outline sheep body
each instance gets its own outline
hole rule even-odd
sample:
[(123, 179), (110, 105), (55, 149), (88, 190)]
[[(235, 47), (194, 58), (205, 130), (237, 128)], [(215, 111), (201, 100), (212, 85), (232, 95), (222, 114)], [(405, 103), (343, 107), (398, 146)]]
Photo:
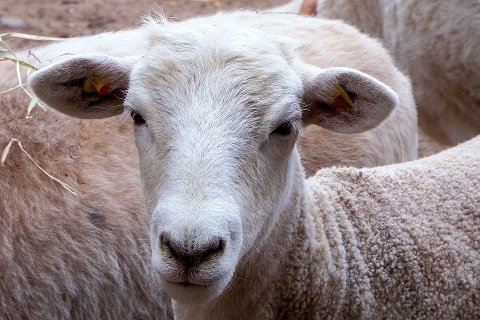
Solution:
[[(400, 68), (410, 76), (413, 84), (415, 98), (418, 106), (420, 127), (428, 134), (444, 144), (455, 144), (480, 134), (480, 113), (478, 109), (480, 102), (480, 84), (477, 75), (480, 65), (480, 46), (476, 40), (480, 38), (480, 3), (476, 1), (457, 1), (371, 0), (362, 2), (346, 0), (317, 0), (315, 15), (322, 18), (340, 19), (357, 27), (362, 31), (381, 39), (394, 57)], [(296, 0), (274, 10), (285, 12), (300, 12), (302, 1)]]
[[(75, 188), (79, 195), (71, 194), (45, 175), (13, 144), (4, 164), (0, 169), (0, 319), (171, 319), (170, 300), (152, 284), (149, 259), (148, 220), (142, 198), (137, 156), (131, 136), (131, 124), (114, 119), (92, 123), (71, 118), (50, 110), (42, 112), (38, 106), (33, 112), (33, 119), (25, 119), (28, 96), (19, 90), (0, 95), (0, 152), (13, 137), (20, 140), (26, 151), (49, 173)], [(44, 64), (63, 53), (94, 50), (93, 42), (84, 44), (80, 38), (32, 50)], [(0, 91), (13, 87), (18, 83), (14, 63), (1, 63)], [(96, 42), (97, 50), (112, 50), (100, 36)], [(121, 42), (118, 51), (125, 46)]]
[[(480, 138), (476, 138), (468, 143), (421, 161), (364, 170), (350, 169), (321, 170), (307, 184), (312, 193), (315, 207), (311, 213), (324, 228), (326, 238), (339, 245), (330, 252), (339, 259), (334, 264), (346, 266), (349, 279), (343, 283), (345, 301), (354, 302), (351, 310), (357, 309), (356, 314), (372, 318), (379, 318), (387, 309), (389, 317), (425, 319), (455, 318), (472, 319), (480, 313), (480, 307), (477, 302), (480, 292), (479, 264), (480, 232), (480, 180), (478, 176), (480, 165), (478, 151)], [(353, 299), (361, 295), (360, 301)], [(347, 254), (342, 257), (343, 250)]]

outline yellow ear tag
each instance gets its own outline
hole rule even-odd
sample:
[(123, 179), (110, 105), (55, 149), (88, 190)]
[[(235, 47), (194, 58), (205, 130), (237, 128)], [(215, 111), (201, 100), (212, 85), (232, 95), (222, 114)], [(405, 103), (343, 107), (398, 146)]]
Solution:
[(340, 84), (336, 84), (335, 88), (336, 90), (334, 94), (334, 99), (338, 98), (340, 96), (346, 103), (352, 107), (354, 106), (354, 103), (348, 95), (344, 89)]
[(107, 93), (111, 90), (111, 85), (107, 82), (95, 75), (89, 75), (84, 81), (82, 87), (83, 92), (87, 93), (88, 94), (92, 94), (97, 92), (99, 95), (103, 95)]

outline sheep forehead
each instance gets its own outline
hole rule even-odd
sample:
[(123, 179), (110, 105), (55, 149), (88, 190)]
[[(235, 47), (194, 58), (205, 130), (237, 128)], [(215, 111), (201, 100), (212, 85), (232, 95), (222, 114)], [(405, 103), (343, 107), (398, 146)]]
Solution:
[[(171, 114), (178, 113), (184, 114), (193, 112), (197, 119), (208, 114), (210, 118), (224, 119), (229, 118), (244, 119), (253, 119), (258, 123), (276, 111), (271, 109), (295, 104), (302, 91), (300, 79), (290, 66), (291, 61), (296, 58), (294, 50), (286, 50), (287, 46), (279, 44), (277, 39), (267, 40), (253, 30), (231, 28), (226, 31), (210, 26), (204, 30), (180, 29), (173, 32), (164, 32), (151, 37), (151, 46), (132, 76), (130, 97), (150, 97), (150, 101), (140, 104), (158, 112)], [(157, 105), (151, 101), (159, 102)]]
[(213, 46), (225, 45), (222, 49), (232, 46), (243, 47), (250, 51), (257, 53), (264, 52), (273, 52), (288, 56), (295, 55), (295, 49), (301, 45), (300, 41), (287, 37), (279, 36), (270, 32), (263, 31), (256, 27), (249, 25), (249, 23), (241, 24), (237, 21), (232, 21), (226, 16), (220, 15), (204, 19), (194, 19), (186, 21), (182, 23), (172, 23), (163, 21), (159, 23), (150, 23), (146, 25), (146, 34), (149, 46), (152, 47), (158, 45), (174, 50), (183, 51), (191, 51), (191, 49), (200, 46), (206, 48)]

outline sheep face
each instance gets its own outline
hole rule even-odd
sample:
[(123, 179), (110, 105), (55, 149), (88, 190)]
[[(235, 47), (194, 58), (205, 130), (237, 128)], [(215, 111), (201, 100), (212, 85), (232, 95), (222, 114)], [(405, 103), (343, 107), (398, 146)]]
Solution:
[[(300, 126), (313, 123), (341, 133), (363, 132), (379, 124), (399, 101), (396, 94), (381, 82), (355, 70), (344, 68), (319, 69), (302, 62), (295, 54), (295, 42), (233, 24), (220, 30), (215, 24), (192, 26), (187, 23), (153, 27), (149, 37), (150, 47), (142, 56), (121, 58), (92, 54), (72, 57), (35, 72), (29, 81), (32, 89), (44, 102), (64, 113), (81, 118), (100, 118), (117, 114), (124, 109), (133, 117), (145, 199), (151, 218), (152, 263), (160, 284), (176, 300), (192, 303), (209, 301), (221, 294), (232, 280), (240, 261), (267, 239), (278, 217), (293, 204), (295, 190), (299, 190), (302, 176), (295, 142)], [(85, 91), (86, 79), (92, 74), (109, 86)]]
[[(135, 133), (147, 205), (151, 215), (151, 228), (152, 262), (163, 288), (176, 300), (198, 302), (211, 299), (220, 294), (230, 282), (239, 259), (267, 235), (279, 212), (279, 203), (288, 198), (293, 165), (292, 151), (302, 119), (301, 102), (303, 87), (300, 77), (279, 53), (277, 47), (265, 48), (253, 56), (242, 46), (213, 47), (200, 46), (187, 53), (167, 52), (164, 43), (151, 47), (152, 55), (146, 55), (133, 70), (125, 105), (136, 120)], [(166, 58), (158, 61), (159, 52)]]

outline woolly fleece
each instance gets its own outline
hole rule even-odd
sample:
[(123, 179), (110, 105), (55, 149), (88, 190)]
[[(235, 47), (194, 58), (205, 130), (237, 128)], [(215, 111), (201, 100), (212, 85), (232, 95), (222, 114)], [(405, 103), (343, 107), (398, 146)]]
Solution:
[[(297, 302), (304, 308), (293, 307), (294, 313), (286, 313), (292, 318), (312, 318), (323, 317), (329, 314), (337, 318), (348, 318), (445, 319), (475, 319), (480, 313), (480, 177), (480, 136), (471, 141), (435, 156), (420, 161), (371, 169), (323, 169), (307, 182), (314, 203), (310, 208), (312, 223), (311, 229), (316, 230), (316, 237), (307, 236), (307, 249), (296, 247), (292, 252), (303, 263), (286, 272), (285, 284), (300, 281), (300, 289), (312, 294), (305, 295), (295, 292), (284, 300), (290, 307)], [(328, 261), (327, 255), (331, 257), (329, 281), (333, 281), (334, 286), (325, 286), (321, 277), (314, 278), (312, 269), (321, 267), (323, 261)], [(316, 310), (310, 307), (316, 299), (328, 302), (329, 310)], [(328, 246), (322, 241), (323, 237), (328, 240)], [(309, 275), (299, 280), (298, 275)], [(327, 270), (317, 270), (321, 275)]]

